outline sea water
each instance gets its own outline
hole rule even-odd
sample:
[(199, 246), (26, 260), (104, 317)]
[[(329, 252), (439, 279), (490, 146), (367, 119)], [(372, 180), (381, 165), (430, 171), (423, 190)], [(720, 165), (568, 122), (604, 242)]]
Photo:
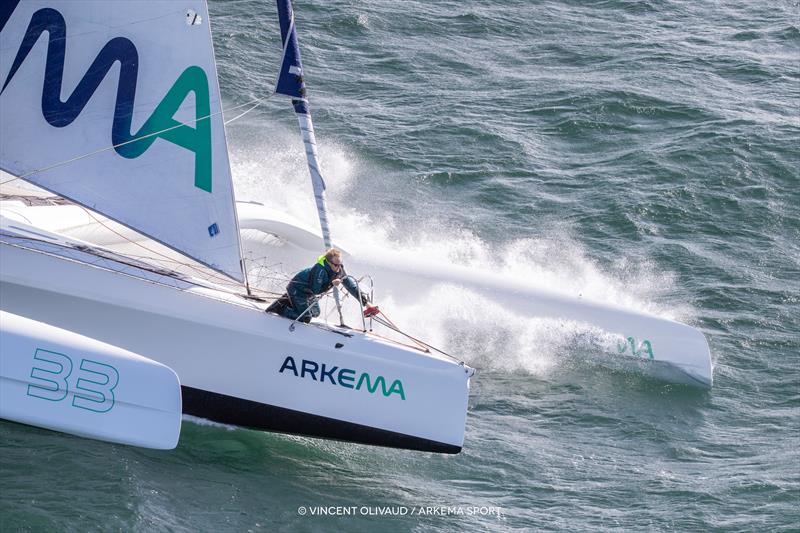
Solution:
[[(472, 382), (464, 450), (458, 456), (442, 456), (263, 433), (187, 419), (176, 451), (158, 452), (100, 443), (6, 422), (0, 423), (0, 530), (106, 531), (439, 530), (797, 530), (800, 526), (800, 13), (797, 1), (682, 2), (671, 0), (419, 2), (297, 0), (296, 18), (335, 236), (364, 243), (375, 252), (408, 248), (423, 256), (523, 280), (692, 324), (708, 337), (714, 363), (714, 387), (710, 392), (669, 384), (597, 363), (583, 343), (541, 318), (509, 313), (500, 298), (476, 303), (454, 288), (443, 287), (391, 312), (408, 330), (464, 357), (478, 371)], [(236, 193), (313, 223), (316, 216), (302, 148), (289, 102), (276, 96), (227, 126)], [(270, 94), (281, 55), (275, 7), (259, 0), (219, 0), (209, 3), (223, 101), (227, 109)]]

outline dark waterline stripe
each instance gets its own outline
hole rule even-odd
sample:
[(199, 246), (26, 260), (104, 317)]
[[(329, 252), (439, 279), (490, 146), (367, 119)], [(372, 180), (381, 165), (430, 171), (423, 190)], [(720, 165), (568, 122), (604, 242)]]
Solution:
[(208, 419), (216, 422), (260, 430), (395, 448), (450, 454), (459, 454), (462, 448), (457, 446), (395, 432), (266, 404), (185, 386), (182, 386), (183, 406), (183, 413)]

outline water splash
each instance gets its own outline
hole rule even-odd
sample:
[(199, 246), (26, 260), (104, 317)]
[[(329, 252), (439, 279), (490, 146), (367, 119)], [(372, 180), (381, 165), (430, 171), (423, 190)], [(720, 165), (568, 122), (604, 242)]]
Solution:
[[(610, 270), (591, 258), (566, 224), (555, 225), (545, 236), (521, 238), (501, 243), (490, 243), (468, 228), (452, 227), (446, 221), (448, 214), (431, 210), (428, 218), (405, 232), (397, 231), (398, 226), (408, 227), (407, 220), (397, 220), (400, 214), (375, 213), (349, 202), (361, 175), (380, 175), (346, 148), (335, 143), (321, 143), (319, 150), (328, 186), (329, 209), (337, 242), (345, 249), (369, 256), (381, 257), (401, 249), (408, 258), (422, 257), (440, 264), (466, 266), (475, 271), (514, 280), (522, 280), (539, 289), (555, 291), (564, 296), (587, 299), (672, 319), (687, 315), (687, 309), (653, 303), (676, 286), (674, 275), (656, 271), (651, 265), (622, 260)], [(501, 295), (494, 299), (445, 282), (415, 291), (392, 292), (392, 279), (384, 279), (377, 292), (381, 307), (404, 330), (462, 358), (477, 368), (546, 376), (562, 366), (615, 356), (620, 337), (583, 323), (536, 316), (523, 316), (506, 308)], [(286, 212), (314, 228), (317, 219), (302, 146), (294, 131), (280, 130), (266, 137), (249, 144), (237, 143), (231, 159), (239, 199), (252, 199)], [(361, 324), (355, 306), (345, 313), (349, 324)], [(335, 317), (331, 302), (323, 302), (323, 316)], [(282, 278), (270, 290), (281, 290)]]
[(522, 372), (545, 378), (559, 368), (573, 364), (577, 356), (584, 360), (586, 354), (598, 353), (613, 354), (620, 338), (587, 324), (573, 321), (540, 317), (522, 316), (507, 309), (500, 302), (489, 299), (461, 287), (450, 285), (438, 285), (412, 305), (399, 305), (395, 299), (389, 297), (384, 303), (391, 311), (391, 319), (411, 331), (418, 332), (431, 343), (458, 357), (463, 357), (468, 364), (482, 370), (491, 370), (511, 373)]

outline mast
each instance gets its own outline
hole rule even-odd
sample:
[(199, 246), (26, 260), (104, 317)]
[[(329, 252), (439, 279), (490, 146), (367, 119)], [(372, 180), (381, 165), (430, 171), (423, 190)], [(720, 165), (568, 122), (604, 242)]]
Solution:
[[(283, 55), (280, 73), (276, 84), (275, 93), (290, 97), (297, 117), (304, 144), (324, 245), (327, 250), (333, 246), (328, 220), (325, 194), (326, 186), (320, 170), (313, 124), (306, 96), (306, 88), (303, 77), (303, 71), (295, 27), (291, 0), (277, 0), (278, 11), (283, 48)], [(334, 288), (334, 296), (341, 324), (344, 325), (338, 289)]]

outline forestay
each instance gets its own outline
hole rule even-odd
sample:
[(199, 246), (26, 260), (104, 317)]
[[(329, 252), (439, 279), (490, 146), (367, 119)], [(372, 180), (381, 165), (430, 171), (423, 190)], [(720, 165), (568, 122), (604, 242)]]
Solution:
[(206, 4), (203, 0), (130, 2), (5, 0), (0, 9), (0, 168), (102, 213), (241, 282), (243, 278), (238, 227)]

